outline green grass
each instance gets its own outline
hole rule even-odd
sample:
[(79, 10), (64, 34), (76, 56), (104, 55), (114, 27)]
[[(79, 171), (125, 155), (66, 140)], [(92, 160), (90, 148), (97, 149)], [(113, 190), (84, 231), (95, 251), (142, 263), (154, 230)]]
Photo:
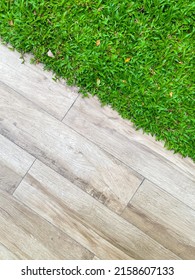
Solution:
[[(166, 147), (180, 153), (183, 156), (188, 156), (195, 160), (195, 135), (194, 56), (194, 31), (195, 3), (191, 0), (139, 0), (133, 1), (125, 0), (121, 1), (111, 0), (104, 1), (80, 0), (0, 0), (0, 35), (3, 40), (12, 44), (17, 50), (34, 53), (35, 61), (43, 62), (47, 69), (52, 69), (55, 73), (57, 78), (62, 77), (67, 80), (69, 84), (79, 86), (84, 94), (89, 93), (97, 95), (103, 104), (109, 104), (125, 118), (132, 120), (137, 128), (143, 128), (145, 132), (155, 135), (156, 139), (165, 141)], [(54, 57), (47, 56), (49, 50), (53, 53)]]

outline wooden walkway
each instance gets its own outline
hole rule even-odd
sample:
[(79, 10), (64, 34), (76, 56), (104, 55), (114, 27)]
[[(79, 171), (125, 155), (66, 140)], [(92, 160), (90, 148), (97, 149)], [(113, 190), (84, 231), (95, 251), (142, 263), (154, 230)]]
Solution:
[(51, 73), (43, 71), (41, 65), (31, 65), (27, 55), (25, 64), (21, 64), (20, 55), (1, 45), (0, 50), (0, 259), (166, 259), (195, 259), (195, 166), (190, 159), (184, 159), (163, 148), (162, 144), (134, 129), (131, 123), (120, 118), (117, 113), (107, 107), (102, 108), (96, 98), (82, 98), (74, 88), (69, 88), (62, 82), (53, 82)]

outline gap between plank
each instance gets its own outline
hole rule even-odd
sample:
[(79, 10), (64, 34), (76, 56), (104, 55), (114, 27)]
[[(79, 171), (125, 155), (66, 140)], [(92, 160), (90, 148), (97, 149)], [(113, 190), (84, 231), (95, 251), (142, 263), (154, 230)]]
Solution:
[[(37, 159), (37, 158), (34, 157), (34, 161), (33, 162), (25, 173), (21, 180), (20, 181), (17, 186), (11, 194), (13, 196), (15, 192), (19, 186), (26, 176), (30, 170), (31, 168), (34, 164)], [(15, 144), (15, 143), (11, 141), (11, 142)], [(21, 147), (17, 145), (17, 146), (21, 148)], [(10, 141), (9, 138), (8, 140)], [(25, 151), (24, 148), (23, 150)]]
[[(136, 195), (138, 191), (141, 187), (146, 179), (145, 176), (142, 181), (133, 195), (130, 199), (125, 207), (120, 215), (121, 217), (122, 215), (126, 209), (133, 199), (135, 195)], [(124, 219), (126, 220), (125, 217)]]
[(78, 93), (78, 96), (77, 96), (72, 104), (63, 117), (62, 117), (61, 121), (63, 124), (63, 121), (66, 117), (69, 112), (72, 108), (76, 102), (80, 95)]
[[(157, 185), (161, 190), (165, 191), (165, 190), (156, 183), (155, 183), (142, 175), (142, 174), (135, 170), (130, 166), (117, 157), (113, 155), (109, 152), (100, 146), (92, 140), (84, 136), (72, 127), (69, 125), (61, 121), (57, 118), (46, 111), (42, 108), (38, 106), (38, 105), (21, 94), (16, 90), (12, 88), (6, 84), (4, 82), (0, 81), (2, 84), (6, 86), (6, 87), (20, 96), (25, 99), (32, 103), (35, 107), (37, 109), (44, 112), (45, 113), (56, 120), (62, 123), (65, 127), (69, 127), (71, 130), (75, 132), (83, 138), (87, 140), (92, 143), (107, 154), (118, 160), (119, 162), (123, 164), (131, 170), (135, 172), (134, 173), (139, 175), (143, 178), (146, 179), (152, 183)], [(33, 156), (35, 159), (33, 163), (34, 163), (37, 158), (31, 153), (22, 148), (19, 144), (17, 144), (5, 136), (3, 137), (5, 137), (23, 150)], [(194, 210), (194, 209), (177, 198), (170, 193), (166, 191), (167, 193), (178, 200), (179, 201), (183, 203), (191, 209)], [(70, 110), (75, 103), (79, 96), (80, 95), (78, 95), (72, 105), (68, 111)], [(39, 159), (41, 162), (45, 164), (42, 160)], [(49, 167), (55, 171), (56, 172), (54, 169), (49, 166), (47, 167)], [(60, 174), (60, 175), (64, 177), (64, 176)], [(26, 172), (25, 176), (27, 174)], [(19, 185), (21, 183), (20, 181)], [(141, 185), (143, 183), (142, 181)], [(17, 188), (19, 186), (18, 184)], [(140, 187), (139, 185), (138, 189)], [(29, 169), (28, 172), (30, 169), (29, 167)], [(22, 179), (21, 182), (23, 179), (22, 177)], [(66, 117), (66, 114), (65, 115)]]

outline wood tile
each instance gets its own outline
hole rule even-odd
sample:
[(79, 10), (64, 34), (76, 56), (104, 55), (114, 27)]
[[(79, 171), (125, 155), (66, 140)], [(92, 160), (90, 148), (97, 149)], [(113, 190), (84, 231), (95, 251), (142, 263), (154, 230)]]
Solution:
[(22, 64), (22, 60), (20, 58), (21, 55), (15, 51), (11, 51), (6, 47), (0, 44), (0, 81), (6, 84), (17, 91), (25, 97), (37, 104), (40, 107), (55, 117), (61, 120), (65, 114), (69, 109), (77, 97), (79, 95), (72, 91), (68, 87), (56, 82), (43, 71), (36, 71), (37, 66), (32, 67), (28, 67), (29, 63)]
[[(32, 59), (34, 62), (34, 56), (30, 53), (21, 54), (15, 50), (14, 50), (12, 46), (8, 44), (6, 45), (2, 43), (0, 47), (4, 52), (4, 59), (0, 60), (1, 61), (5, 61), (6, 64), (10, 66), (12, 65), (12, 60), (17, 58), (17, 61), (18, 59), (20, 63), (18, 66), (23, 68), (22, 64), (25, 64), (25, 66), (38, 73), (39, 73), (50, 80), (55, 80), (55, 86), (56, 84), (66, 90), (66, 94), (68, 94), (68, 97), (72, 99), (73, 95), (77, 98), (79, 89), (77, 86), (68, 86), (65, 80), (59, 77), (57, 81), (55, 79), (55, 73), (46, 69), (45, 65), (39, 61), (40, 62), (34, 63), (32, 63)], [(1, 43), (1, 38), (0, 41)]]
[(132, 223), (165, 247), (172, 251), (183, 259), (195, 259), (195, 211), (190, 208), (152, 183), (146, 180), (141, 186), (122, 215), (125, 219)]
[(14, 196), (27, 205), (37, 213), (72, 237), (95, 254), (99, 259), (109, 258), (113, 258), (113, 247), (116, 247), (116, 252), (114, 258), (121, 258), (120, 250), (131, 258), (140, 259), (177, 259), (178, 257), (153, 240), (138, 229), (113, 212), (80, 189), (69, 182), (57, 173), (38, 161), (36, 161), (25, 178), (15, 192)]
[(5, 247), (4, 245), (0, 243), (0, 260), (18, 260), (19, 258)]
[[(189, 158), (184, 159), (163, 148), (162, 143), (155, 141), (152, 137), (135, 130), (130, 122), (122, 119), (108, 106), (102, 108), (96, 98), (84, 99), (79, 97), (64, 119), (64, 123), (60, 122), (78, 95), (77, 90), (66, 86), (65, 82), (55, 83), (52, 79), (52, 72), (42, 72), (43, 66), (29, 64), (31, 55), (25, 55), (25, 65), (21, 64), (20, 55), (0, 45), (0, 236), (0, 259), (147, 259), (195, 259), (194, 235), (195, 215), (195, 165)], [(15, 198), (6, 192), (14, 193)]]
[(152, 137), (135, 130), (130, 122), (122, 119), (118, 115), (115, 111), (111, 110), (108, 106), (100, 107), (99, 102), (94, 98), (78, 98), (76, 102), (69, 112), (64, 120), (65, 123), (92, 141), (117, 158), (148, 179), (172, 194), (194, 209), (195, 209), (195, 164), (189, 159), (182, 159), (181, 156), (173, 154), (171, 151), (167, 151), (160, 142), (155, 141)]
[(0, 189), (6, 191), (10, 193), (14, 193), (13, 192), (20, 182), (34, 161), (34, 157), (29, 154), (4, 137), (4, 136), (0, 135)]
[(0, 243), (4, 245), (9, 250), (16, 253), (20, 259), (91, 259), (95, 256), (71, 238), (57, 229), (49, 223), (18, 202), (12, 197), (1, 191), (0, 192)]
[(94, 256), (93, 260), (100, 260), (98, 257)]
[[(103, 259), (131, 259), (131, 257), (115, 247), (93, 231), (93, 228), (84, 225), (81, 219), (75, 215), (74, 211), (72, 212), (68, 205), (66, 206), (60, 199), (58, 203), (58, 197), (66, 197), (70, 204), (75, 203), (74, 199), (79, 200), (83, 198), (87, 200), (92, 198), (88, 195), (86, 195), (79, 188), (75, 186), (63, 177), (37, 160), (26, 177), (19, 187), (19, 189), (13, 195), (28, 205), (33, 209), (38, 209), (37, 213), (39, 213), (49, 221), (57, 226), (89, 250)], [(24, 198), (30, 191), (32, 200), (34, 200), (36, 207), (29, 200)], [(45, 201), (45, 206), (44, 208), (41, 201)], [(43, 214), (46, 210), (47, 215)], [(97, 203), (95, 199), (93, 203)], [(20, 195), (22, 191), (23, 195)], [(87, 208), (85, 210), (87, 214)]]
[(62, 123), (40, 110), (29, 101), (1, 84), (0, 87), (0, 133), (51, 167), (59, 173), (64, 176), (110, 208), (119, 213), (121, 213), (139, 186), (143, 178), (131, 169), (107, 153), (103, 151), (94, 144), (84, 138)]

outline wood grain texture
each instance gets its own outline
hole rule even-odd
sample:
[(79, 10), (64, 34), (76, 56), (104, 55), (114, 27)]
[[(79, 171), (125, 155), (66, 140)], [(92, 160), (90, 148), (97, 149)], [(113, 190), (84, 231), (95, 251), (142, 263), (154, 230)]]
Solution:
[(167, 151), (160, 142), (157, 142), (151, 137), (135, 130), (131, 123), (120, 118), (117, 113), (112, 110), (108, 107), (100, 107), (99, 102), (94, 98), (87, 99), (78, 98), (76, 102), (69, 112), (64, 120), (65, 123), (104, 149), (129, 166), (173, 195), (194, 209), (195, 209), (195, 164), (189, 159), (183, 159), (178, 155), (174, 155), (171, 151)]
[(122, 216), (127, 220), (142, 230), (161, 244), (172, 251), (183, 259), (195, 259), (195, 211), (190, 208), (180, 201), (150, 182), (146, 180), (136, 193), (131, 202), (125, 210)]
[(30, 102), (7, 87), (0, 84), (0, 133), (26, 150), (64, 176), (110, 208), (119, 213), (121, 213), (139, 186), (143, 178), (131, 169), (107, 153), (103, 151), (94, 144), (84, 138), (62, 123), (40, 110)]
[(96, 256), (94, 256), (93, 260), (101, 260)]
[(9, 250), (12, 252), (17, 252), (18, 258), (23, 259), (91, 259), (95, 256), (72, 239), (57, 229), (49, 223), (34, 213), (10, 196), (1, 191), (0, 192), (0, 243), (4, 245)]
[(2, 244), (0, 242), (0, 260), (18, 260), (19, 258), (18, 256), (14, 254), (10, 251)]
[[(29, 173), (14, 194), (14, 196), (28, 205), (51, 223), (53, 223), (67, 234), (69, 235), (89, 250), (103, 259), (131, 259), (131, 257), (127, 255), (122, 251), (118, 249), (92, 230), (94, 229), (83, 224), (82, 218), (76, 217), (74, 211), (72, 212), (68, 205), (65, 205), (62, 200), (58, 201), (58, 197), (66, 197), (70, 204), (75, 203), (73, 199), (80, 200), (84, 196), (86, 200), (90, 199), (90, 195), (84, 195), (82, 191), (67, 180), (40, 162), (36, 161)], [(30, 197), (24, 199), (30, 192)], [(45, 201), (44, 208), (42, 201)], [(87, 212), (87, 208), (85, 208), (86, 214)]]
[[(25, 65), (21, 64), (20, 55), (16, 52), (11, 52), (4, 46), (0, 46), (0, 259), (118, 259), (195, 259), (195, 164), (189, 159), (184, 159), (163, 148), (162, 143), (156, 142), (153, 138), (135, 130), (130, 122), (122, 119), (109, 107), (101, 107), (96, 98), (84, 99), (80, 97), (73, 103), (78, 94), (75, 89), (67, 87), (65, 82), (56, 83), (52, 81), (52, 72), (43, 72), (43, 65), (29, 65), (30, 55), (25, 55)], [(60, 120), (74, 104), (62, 122)]]
[(52, 74), (51, 77), (43, 71), (39, 71), (39, 68), (34, 65), (34, 67), (28, 67), (29, 63), (28, 61), (24, 64), (22, 64), (22, 59), (19, 59), (21, 55), (17, 52), (11, 51), (6, 47), (0, 44), (0, 80), (14, 89), (27, 98), (35, 103), (43, 109), (48, 112), (55, 117), (61, 120), (65, 114), (69, 109), (77, 97), (77, 93), (72, 91), (68, 87), (56, 82), (52, 78)]
[(0, 135), (0, 189), (6, 191), (10, 193), (14, 193), (13, 192), (20, 182), (34, 161), (34, 157), (29, 154), (4, 137), (4, 136)]
[(38, 161), (36, 161), (25, 178), (15, 192), (14, 196), (27, 205), (40, 215), (72, 237), (95, 254), (98, 258), (105, 258), (105, 250), (110, 259), (113, 255), (113, 247), (116, 247), (115, 257), (120, 258), (120, 250), (131, 258), (140, 259), (177, 259), (178, 257), (174, 254), (160, 245), (135, 227), (113, 212), (80, 189), (69, 182), (57, 173)]

